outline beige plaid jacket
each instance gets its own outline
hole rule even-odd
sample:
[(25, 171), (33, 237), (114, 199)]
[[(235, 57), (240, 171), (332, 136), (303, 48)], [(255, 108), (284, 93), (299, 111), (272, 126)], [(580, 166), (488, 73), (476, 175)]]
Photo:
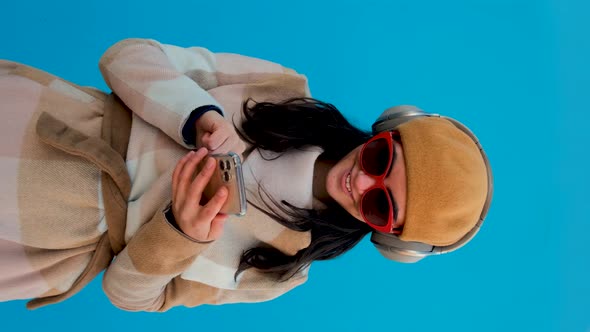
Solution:
[[(250, 269), (233, 280), (241, 252), (263, 242), (291, 255), (309, 245), (310, 232), (296, 232), (281, 226), (250, 204), (246, 217), (231, 217), (226, 224), (223, 238), (211, 243), (197, 243), (170, 225), (164, 215), (171, 201), (171, 176), (177, 161), (195, 146), (184, 141), (181, 132), (192, 110), (204, 105), (217, 105), (225, 117), (240, 126), (242, 102), (249, 97), (259, 101), (275, 101), (310, 95), (305, 77), (274, 63), (237, 54), (215, 53), (199, 47), (183, 48), (143, 39), (128, 39), (115, 44), (101, 58), (99, 67), (113, 94), (78, 86), (42, 71), (12, 62), (0, 61), (0, 129), (3, 139), (0, 145), (0, 168), (5, 179), (0, 196), (0, 300), (35, 298), (27, 306), (33, 308), (61, 301), (73, 295), (104, 270), (103, 289), (114, 305), (126, 310), (164, 311), (178, 305), (190, 306), (271, 300), (306, 281), (307, 269), (285, 282), (278, 282), (274, 276)], [(314, 149), (290, 153), (274, 161), (263, 158), (258, 151), (248, 149), (244, 155), (244, 172), (250, 200), (260, 200), (255, 194), (259, 182), (277, 199), (308, 208), (315, 204), (311, 194), (313, 164), (321, 151)]]

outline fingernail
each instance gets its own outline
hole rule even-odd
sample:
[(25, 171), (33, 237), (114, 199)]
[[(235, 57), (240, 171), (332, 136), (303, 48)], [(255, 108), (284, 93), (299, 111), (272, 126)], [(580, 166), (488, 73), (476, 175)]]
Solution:
[(228, 191), (225, 187), (223, 187), (219, 190), (219, 194), (221, 197), (225, 197), (227, 195)]
[(207, 162), (206, 163), (206, 168), (208, 169), (212, 168), (215, 164), (214, 158), (208, 158)]

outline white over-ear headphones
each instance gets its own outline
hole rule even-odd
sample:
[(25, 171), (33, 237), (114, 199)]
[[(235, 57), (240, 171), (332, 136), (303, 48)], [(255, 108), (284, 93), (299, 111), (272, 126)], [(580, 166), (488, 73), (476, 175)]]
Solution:
[(488, 178), (488, 188), (486, 200), (478, 221), (475, 226), (456, 243), (446, 246), (435, 246), (423, 243), (404, 241), (400, 239), (396, 235), (374, 231), (371, 236), (371, 242), (375, 245), (382, 255), (390, 259), (401, 262), (409, 263), (416, 262), (428, 256), (447, 253), (455, 250), (463, 246), (472, 239), (479, 230), (482, 225), (490, 205), (493, 193), (493, 177), (489, 161), (481, 145), (475, 135), (465, 126), (456, 120), (436, 114), (427, 113), (420, 109), (414, 106), (403, 105), (393, 107), (386, 110), (376, 121), (372, 126), (373, 134), (377, 134), (381, 132), (395, 130), (399, 125), (412, 120), (423, 117), (439, 117), (449, 121), (473, 139), (480, 151), (483, 159), (486, 166)]

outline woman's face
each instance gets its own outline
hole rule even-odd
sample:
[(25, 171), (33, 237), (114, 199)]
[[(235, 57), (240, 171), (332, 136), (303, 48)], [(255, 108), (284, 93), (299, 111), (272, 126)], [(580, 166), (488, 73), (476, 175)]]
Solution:
[[(361, 221), (365, 222), (360, 213), (360, 201), (363, 193), (374, 185), (376, 180), (362, 171), (360, 165), (359, 160), (362, 144), (348, 154), (331, 168), (326, 179), (326, 189), (331, 198), (341, 205), (350, 214)], [(397, 206), (397, 218), (394, 222), (394, 228), (402, 227), (405, 219), (406, 201), (406, 173), (404, 155), (401, 143), (393, 141), (396, 156), (391, 170), (384, 180), (383, 183), (390, 191)]]

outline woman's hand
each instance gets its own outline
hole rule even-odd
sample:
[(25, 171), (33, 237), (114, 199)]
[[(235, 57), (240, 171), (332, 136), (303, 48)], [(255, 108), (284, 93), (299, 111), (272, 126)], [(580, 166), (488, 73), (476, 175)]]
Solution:
[(173, 173), (172, 184), (172, 211), (179, 228), (187, 235), (197, 241), (211, 241), (217, 239), (222, 235), (224, 222), (227, 218), (227, 215), (219, 212), (227, 198), (228, 192), (227, 188), (221, 187), (211, 199), (205, 205), (200, 204), (203, 191), (210, 179), (215, 169), (215, 160), (211, 157), (207, 159), (204, 167), (192, 181), (191, 180), (196, 170), (197, 164), (203, 160), (207, 155), (207, 149), (201, 148), (196, 152), (192, 151), (179, 161)]
[(195, 122), (197, 138), (196, 146), (205, 147), (212, 153), (220, 154), (230, 152), (230, 151), (241, 155), (244, 151), (246, 146), (237, 133), (233, 125), (217, 112), (213, 111), (209, 111), (200, 116), (200, 118)]

